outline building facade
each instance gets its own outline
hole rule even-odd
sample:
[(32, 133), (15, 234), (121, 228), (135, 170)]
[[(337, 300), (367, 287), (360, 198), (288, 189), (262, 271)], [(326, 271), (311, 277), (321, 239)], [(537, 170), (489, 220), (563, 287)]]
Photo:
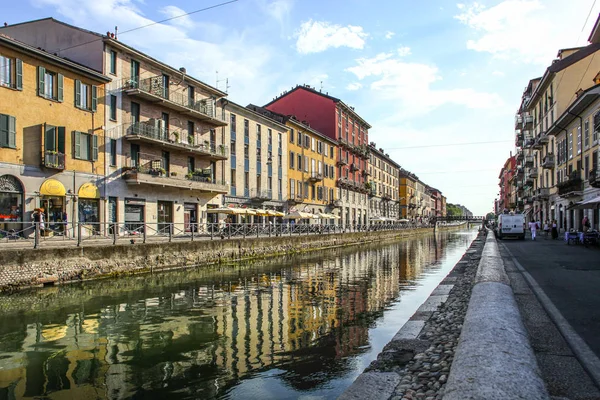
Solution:
[(398, 220), (400, 217), (400, 195), (399, 186), (400, 166), (387, 155), (382, 148), (377, 149), (376, 144), (372, 142), (369, 144), (370, 154), (368, 173), (369, 180), (367, 184), (369, 191), (369, 218), (371, 222), (389, 222)]
[[(226, 136), (231, 148), (231, 157), (225, 169), (225, 173), (230, 187), (229, 192), (223, 199), (223, 205), (245, 208), (255, 208), (261, 210), (285, 211), (285, 195), (287, 191), (287, 126), (249, 108), (224, 99), (220, 102), (224, 110), (225, 116), (229, 123)], [(266, 221), (259, 218), (239, 218), (233, 217), (236, 222)]]
[(104, 106), (100, 100), (104, 95), (104, 85), (110, 79), (100, 73), (16, 40), (0, 32), (0, 138), (0, 229), (26, 235), (32, 233), (23, 231), (23, 222), (30, 221), (32, 212), (37, 208), (43, 209), (46, 224), (45, 235), (71, 235), (76, 222), (97, 223), (101, 221), (104, 207), (103, 196), (100, 190), (104, 181), (105, 153)]
[(502, 212), (505, 210), (514, 210), (516, 206), (515, 200), (515, 196), (513, 188), (513, 178), (516, 172), (516, 158), (511, 154), (507, 159), (499, 174), (499, 182), (500, 192), (497, 204), (497, 212)]
[(410, 172), (404, 169), (400, 169), (399, 174), (399, 188), (400, 210), (403, 219), (415, 220), (417, 217), (417, 206), (419, 202), (417, 198), (416, 184), (419, 180), (417, 176)]
[(337, 165), (337, 188), (336, 197), (341, 203), (341, 226), (364, 225), (368, 224), (368, 190), (366, 184), (367, 180), (369, 152), (368, 143), (368, 129), (372, 127), (358, 115), (353, 108), (345, 104), (339, 99), (316, 90), (307, 85), (294, 87), (264, 106), (268, 110), (285, 115), (293, 115), (299, 120), (332, 139), (338, 142)]
[(44, 46), (87, 67), (104, 73), (113, 80), (105, 86), (103, 113), (97, 116), (98, 123), (106, 128), (105, 162), (102, 173), (106, 175), (99, 192), (107, 204), (103, 220), (110, 223), (118, 223), (120, 234), (145, 229), (147, 234), (165, 233), (166, 229), (174, 229), (175, 233), (190, 231), (196, 222), (208, 222), (206, 209), (220, 204), (219, 194), (228, 193), (224, 165), (230, 155), (224, 137), (226, 124), (222, 110), (218, 106), (217, 100), (226, 94), (188, 75), (185, 68), (173, 68), (119, 41), (114, 34), (101, 35), (48, 18), (5, 27), (0, 30), (36, 47)]

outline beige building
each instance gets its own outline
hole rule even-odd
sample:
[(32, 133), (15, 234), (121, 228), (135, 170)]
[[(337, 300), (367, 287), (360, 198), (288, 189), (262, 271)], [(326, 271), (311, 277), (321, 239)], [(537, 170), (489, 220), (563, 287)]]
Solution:
[[(225, 118), (230, 123), (225, 133), (225, 139), (229, 144), (231, 151), (231, 157), (225, 168), (225, 175), (229, 185), (229, 192), (223, 197), (223, 205), (228, 206), (275, 210), (281, 212), (285, 211), (285, 195), (288, 191), (287, 186), (287, 127), (271, 118), (225, 99), (219, 102), (224, 111)], [(248, 218), (233, 215), (231, 218), (236, 222), (255, 222), (260, 220), (254, 216)]]
[(372, 141), (369, 146), (370, 150), (370, 157), (368, 169), (369, 209), (369, 217), (370, 223), (378, 223), (395, 221), (399, 219), (400, 215), (400, 193), (399, 189), (400, 185), (399, 179), (401, 166), (394, 162), (382, 148), (377, 149), (376, 144)]
[(102, 72), (112, 78), (103, 96), (105, 113), (99, 117), (106, 131), (106, 166), (104, 172), (106, 177), (100, 186), (101, 196), (107, 204), (104, 221), (120, 223), (120, 232), (140, 231), (145, 222), (147, 234), (165, 233), (174, 222), (174, 234), (192, 230), (192, 222), (207, 222), (206, 208), (212, 203), (215, 207), (220, 203), (217, 195), (228, 193), (224, 165), (229, 156), (228, 143), (224, 139), (226, 124), (222, 110), (217, 106), (217, 100), (226, 94), (188, 75), (185, 68), (173, 68), (119, 41), (114, 34), (102, 35), (63, 23), (50, 18), (4, 27), (0, 31), (12, 35), (19, 40), (68, 58), (91, 69)]

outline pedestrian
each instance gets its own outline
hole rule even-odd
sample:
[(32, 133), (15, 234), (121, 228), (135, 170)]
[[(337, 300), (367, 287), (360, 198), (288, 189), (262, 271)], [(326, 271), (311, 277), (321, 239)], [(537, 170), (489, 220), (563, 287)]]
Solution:
[(227, 226), (227, 223), (224, 218), (219, 221), (219, 230), (221, 239), (224, 239), (225, 235), (225, 231)]
[(555, 240), (558, 238), (558, 227), (556, 219), (555, 218), (552, 222), (552, 239)]
[(538, 223), (534, 220), (529, 223), (529, 227), (531, 234), (531, 239), (535, 241), (536, 240), (536, 236)]
[(587, 232), (591, 226), (590, 222), (587, 216), (586, 214), (582, 220), (583, 232)]
[(547, 219), (544, 223), (543, 230), (544, 228), (544, 236), (545, 240), (547, 240), (550, 232), (550, 225), (548, 220)]

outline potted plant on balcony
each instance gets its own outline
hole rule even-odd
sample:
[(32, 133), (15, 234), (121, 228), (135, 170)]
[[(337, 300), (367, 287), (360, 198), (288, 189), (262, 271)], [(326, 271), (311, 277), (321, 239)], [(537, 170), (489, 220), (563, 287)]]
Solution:
[(186, 178), (191, 180), (193, 178), (194, 174), (193, 172), (189, 172), (186, 174)]
[(226, 154), (225, 153), (225, 146), (221, 144), (220, 146), (219, 144), (218, 150), (219, 148), (219, 153), (222, 155)]
[(192, 135), (188, 135), (188, 144), (193, 146), (194, 144), (194, 136)]
[(169, 174), (173, 177), (176, 177), (177, 176), (177, 172), (172, 172)]
[(173, 134), (174, 140), (175, 142), (179, 142), (180, 134), (178, 131), (174, 131)]

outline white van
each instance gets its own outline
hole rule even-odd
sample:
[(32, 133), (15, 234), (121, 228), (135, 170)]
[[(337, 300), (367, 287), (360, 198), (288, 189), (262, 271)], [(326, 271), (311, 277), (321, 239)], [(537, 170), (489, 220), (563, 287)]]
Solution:
[(499, 239), (503, 239), (507, 237), (514, 237), (522, 240), (525, 239), (525, 231), (526, 227), (525, 222), (525, 214), (499, 214), (498, 217), (497, 227), (496, 231), (496, 235)]

